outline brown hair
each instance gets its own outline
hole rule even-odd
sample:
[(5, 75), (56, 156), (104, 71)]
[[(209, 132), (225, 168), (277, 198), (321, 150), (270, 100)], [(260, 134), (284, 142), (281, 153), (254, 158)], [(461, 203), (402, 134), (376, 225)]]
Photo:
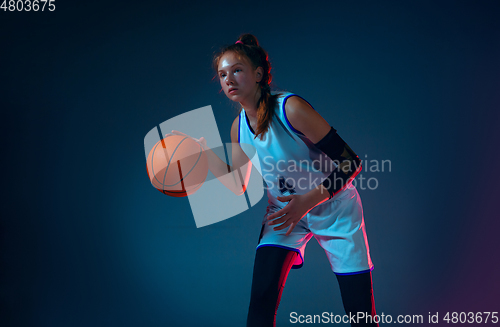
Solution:
[(223, 47), (214, 57), (213, 62), (214, 68), (217, 73), (220, 58), (228, 51), (232, 51), (237, 54), (248, 58), (254, 69), (261, 67), (263, 68), (263, 77), (259, 84), (261, 88), (261, 96), (257, 104), (257, 108), (258, 126), (255, 132), (255, 138), (260, 135), (260, 139), (262, 139), (263, 135), (268, 129), (272, 120), (273, 112), (276, 105), (279, 94), (271, 95), (270, 83), (272, 82), (271, 67), (267, 52), (260, 46), (256, 37), (251, 34), (242, 34), (238, 39), (240, 42)]

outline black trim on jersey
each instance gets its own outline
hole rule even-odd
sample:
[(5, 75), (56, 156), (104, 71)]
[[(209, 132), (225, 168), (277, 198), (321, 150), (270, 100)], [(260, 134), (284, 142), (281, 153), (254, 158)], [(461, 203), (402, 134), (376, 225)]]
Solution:
[(241, 120), (241, 114), (239, 114), (238, 119), (238, 143), (240, 143), (240, 136)]
[(288, 94), (283, 100), (282, 105), (282, 109), (285, 120), (287, 124), (293, 132), (304, 136), (304, 134), (293, 127), (289, 121), (286, 115), (286, 111), (285, 106), (287, 100), (292, 96), (296, 96), (302, 99), (307, 102), (306, 100), (299, 96), (295, 94)]
[(316, 111), (314, 108), (307, 100), (300, 96), (296, 94), (291, 94), (287, 96), (286, 96), (284, 100), (283, 99), (282, 109), (286, 122), (292, 131), (303, 136), (305, 136), (303, 133), (294, 128), (288, 120), (286, 113), (285, 104), (288, 98), (292, 96), (296, 96), (305, 101), (312, 109)]
[(248, 115), (247, 117), (246, 112), (244, 112), (248, 128), (249, 128), (250, 132), (254, 135), (255, 135), (255, 133), (249, 122)]

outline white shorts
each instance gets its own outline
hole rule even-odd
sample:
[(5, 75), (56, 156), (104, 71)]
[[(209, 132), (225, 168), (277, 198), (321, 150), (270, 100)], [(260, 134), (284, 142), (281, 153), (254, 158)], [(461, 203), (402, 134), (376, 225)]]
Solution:
[(332, 269), (335, 274), (344, 275), (361, 273), (371, 271), (373, 267), (370, 256), (363, 215), (362, 202), (356, 189), (353, 185), (331, 199), (315, 207), (299, 221), (289, 236), (285, 235), (288, 228), (276, 231), (272, 229), (278, 225), (268, 226), (267, 216), (279, 210), (279, 207), (270, 204), (264, 217), (263, 224), (257, 248), (265, 246), (277, 246), (295, 251), (299, 254), (292, 268), (301, 268), (304, 261), (304, 253), (307, 242), (314, 236), (326, 253)]

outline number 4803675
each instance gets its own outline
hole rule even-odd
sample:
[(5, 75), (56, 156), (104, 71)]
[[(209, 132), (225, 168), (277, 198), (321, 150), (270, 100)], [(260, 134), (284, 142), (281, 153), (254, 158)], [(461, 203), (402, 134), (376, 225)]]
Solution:
[(16, 0), (4, 0), (0, 8), (6, 11), (44, 11), (46, 7), (50, 11), (55, 11), (55, 0)]

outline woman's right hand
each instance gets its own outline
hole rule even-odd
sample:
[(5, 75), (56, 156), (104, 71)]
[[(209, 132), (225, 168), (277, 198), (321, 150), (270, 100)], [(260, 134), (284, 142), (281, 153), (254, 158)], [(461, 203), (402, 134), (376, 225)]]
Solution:
[(199, 139), (194, 138), (184, 133), (174, 130), (172, 130), (171, 133), (166, 134), (165, 137), (165, 138), (172, 135), (176, 135), (188, 137), (200, 145), (203, 149), (203, 150), (207, 150), (210, 148), (208, 148), (206, 139), (203, 137), (202, 137)]

